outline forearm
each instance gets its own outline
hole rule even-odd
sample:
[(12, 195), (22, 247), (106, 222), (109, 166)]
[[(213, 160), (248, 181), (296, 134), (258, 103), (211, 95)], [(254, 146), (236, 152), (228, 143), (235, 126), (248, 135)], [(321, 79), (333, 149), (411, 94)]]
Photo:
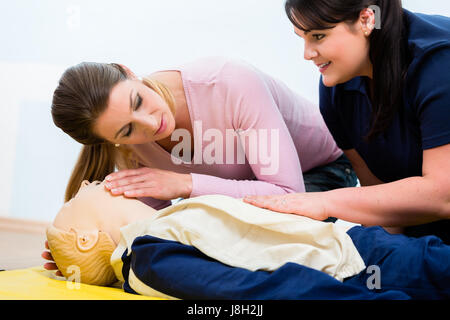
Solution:
[(297, 192), (303, 192), (304, 190), (301, 184), (288, 186), (283, 186), (269, 182), (257, 180), (241, 180), (225, 179), (218, 177), (209, 175), (197, 174), (191, 174), (192, 178), (192, 190), (191, 197), (199, 196), (209, 194), (221, 194), (236, 198), (242, 198), (248, 195), (267, 195), (278, 194), (278, 195)]
[(326, 192), (325, 199), (327, 215), (351, 222), (360, 223), (364, 225), (377, 225), (395, 227), (421, 224), (448, 218), (448, 190), (442, 190), (436, 183), (429, 179), (422, 177), (412, 177), (397, 181), (373, 186), (338, 189)]

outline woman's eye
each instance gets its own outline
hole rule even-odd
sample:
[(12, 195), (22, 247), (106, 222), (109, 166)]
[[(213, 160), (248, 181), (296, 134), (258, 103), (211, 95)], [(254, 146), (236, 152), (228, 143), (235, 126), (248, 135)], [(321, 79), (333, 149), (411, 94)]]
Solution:
[(320, 40), (324, 38), (326, 36), (323, 34), (315, 34), (311, 36), (317, 40)]
[(142, 99), (138, 93), (137, 96), (135, 110), (138, 110), (142, 103)]
[[(136, 104), (134, 108), (135, 111), (138, 110), (142, 103), (142, 99), (138, 92), (138, 94), (136, 96)], [(128, 127), (128, 130), (126, 134), (124, 134), (124, 137), (129, 137), (133, 131), (133, 127), (131, 123)]]
[(129, 128), (127, 132), (124, 136), (125, 137), (129, 137), (131, 134), (133, 130), (132, 126), (130, 123)]

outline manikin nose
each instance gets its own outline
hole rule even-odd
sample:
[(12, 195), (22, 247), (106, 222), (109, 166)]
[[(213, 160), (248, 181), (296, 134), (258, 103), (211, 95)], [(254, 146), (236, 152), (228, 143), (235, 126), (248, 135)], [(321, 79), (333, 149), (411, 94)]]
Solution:
[(83, 188), (88, 186), (90, 183), (88, 180), (83, 180), (80, 185), (79, 190), (83, 189)]

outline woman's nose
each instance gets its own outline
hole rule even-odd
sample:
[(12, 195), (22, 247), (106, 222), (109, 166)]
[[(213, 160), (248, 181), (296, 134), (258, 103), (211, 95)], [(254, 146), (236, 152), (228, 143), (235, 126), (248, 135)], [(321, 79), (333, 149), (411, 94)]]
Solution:
[(155, 132), (159, 127), (159, 123), (157, 119), (154, 115), (149, 114), (147, 115), (142, 115), (139, 120), (140, 123), (147, 129), (152, 132)]
[(318, 55), (316, 50), (305, 44), (304, 53), (304, 59), (306, 60), (310, 60), (317, 57)]

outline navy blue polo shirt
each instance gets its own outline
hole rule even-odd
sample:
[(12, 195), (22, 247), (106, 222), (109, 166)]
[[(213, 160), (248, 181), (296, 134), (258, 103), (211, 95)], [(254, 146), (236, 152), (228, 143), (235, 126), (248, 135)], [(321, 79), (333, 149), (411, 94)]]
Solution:
[(357, 77), (345, 83), (329, 88), (320, 83), (320, 110), (329, 129), (340, 148), (344, 150), (356, 149), (374, 175), (384, 182), (390, 182), (409, 177), (422, 175), (423, 150), (444, 145), (450, 143), (450, 18), (446, 17), (413, 13), (404, 10), (408, 32), (408, 43), (412, 61), (409, 67), (405, 85), (402, 89), (404, 93), (404, 102), (386, 133), (377, 137), (374, 141), (367, 143), (364, 138), (370, 130), (371, 106), (364, 77)]
[[(345, 83), (332, 87), (326, 87), (320, 82), (320, 110), (328, 127), (339, 147), (344, 150), (355, 149), (376, 177), (386, 183), (414, 176), (422, 176), (423, 150), (429, 149), (450, 143), (450, 17), (414, 13), (404, 10), (408, 41), (408, 48), (411, 61), (403, 89), (404, 103), (401, 105), (390, 127), (371, 142), (367, 142), (364, 138), (369, 133), (372, 106), (368, 94), (366, 77), (357, 77)], [(450, 243), (450, 219), (435, 223), (407, 228), (406, 233), (412, 236), (420, 236), (430, 234), (439, 235), (445, 242)]]

